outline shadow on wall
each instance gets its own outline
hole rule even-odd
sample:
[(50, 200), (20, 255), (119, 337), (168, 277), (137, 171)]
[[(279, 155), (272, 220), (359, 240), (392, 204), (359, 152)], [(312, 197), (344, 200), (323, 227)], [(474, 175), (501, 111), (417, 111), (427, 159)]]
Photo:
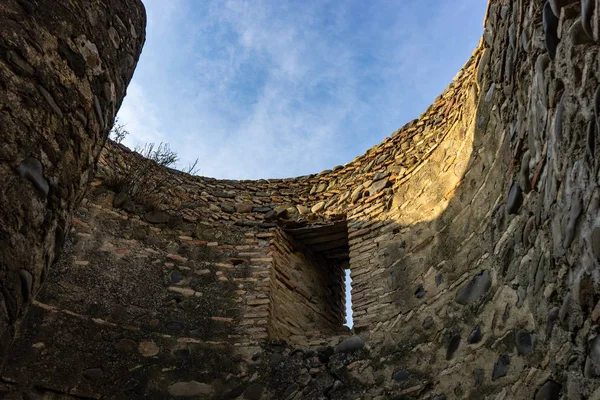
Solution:
[[(491, 383), (493, 364), (506, 348), (490, 350), (468, 336), (476, 329), (485, 332), (488, 347), (512, 330), (523, 328), (533, 330), (535, 323), (527, 302), (516, 307), (516, 298), (502, 292), (505, 283), (514, 279), (514, 268), (507, 274), (494, 253), (494, 246), (514, 216), (506, 212), (506, 177), (509, 159), (503, 158), (502, 149), (509, 139), (505, 133), (498, 114), (491, 112), (498, 98), (486, 99), (481, 95), (474, 110), (463, 109), (468, 118), (462, 121), (432, 155), (427, 165), (395, 191), (386, 204), (387, 210), (374, 219), (349, 215), (350, 239), (350, 265), (353, 282), (352, 294), (355, 332), (365, 336), (369, 345), (388, 356), (386, 362), (389, 368), (409, 371), (404, 387), (434, 385), (438, 393), (456, 393), (478, 397), (491, 393), (506, 382)], [(473, 371), (484, 370), (485, 383), (476, 383)], [(502, 317), (509, 302), (513, 315)], [(466, 359), (470, 362), (459, 369), (454, 368)], [(512, 261), (512, 255), (504, 255), (508, 262)], [(515, 369), (513, 378), (522, 373)]]
[[(598, 45), (580, 39), (579, 5), (574, 3), (557, 11), (533, 2), (492, 2), (486, 22), (484, 40), (474, 56), (477, 62), (464, 72), (455, 123), (432, 136), (445, 135), (408, 178), (394, 184), (390, 196), (368, 196), (332, 212), (347, 213), (350, 267), (353, 281), (354, 328), (370, 347), (375, 378), (367, 386), (424, 397), (438, 395), (478, 398), (503, 391), (529, 399), (550, 389), (556, 394), (564, 387), (578, 391), (574, 396), (589, 398), (600, 375), (597, 328), (600, 317), (597, 230), (600, 201), (597, 178), (599, 164), (593, 156), (599, 144), (597, 132), (600, 95), (596, 95)], [(215, 233), (202, 245), (205, 253), (195, 254), (173, 230), (128, 231), (131, 254), (108, 248), (123, 257), (114, 272), (147, 285), (137, 287), (126, 279), (101, 286), (115, 304), (129, 297), (125, 315), (134, 314), (146, 324), (141, 331), (80, 325), (70, 328), (61, 315), (37, 311), (25, 324), (24, 334), (12, 350), (6, 376), (26, 386), (41, 382), (61, 382), (63, 371), (70, 371), (71, 387), (82, 387), (92, 393), (114, 394), (133, 381), (135, 394), (171, 389), (177, 380), (209, 382), (218, 394), (244, 383), (224, 376), (242, 376), (245, 367), (261, 382), (269, 383), (268, 370), (255, 370), (253, 346), (268, 339), (265, 327), (275, 317), (269, 313), (269, 295), (258, 291), (268, 290), (274, 230), (271, 226), (214, 218)], [(551, 62), (541, 43), (552, 34), (552, 24), (540, 23), (543, 12), (559, 13), (564, 35)], [(56, 280), (52, 289), (58, 300), (84, 277), (70, 266), (70, 282)], [(60, 358), (47, 343), (55, 342), (68, 349), (70, 341), (77, 344), (77, 357)], [(166, 286), (179, 295), (164, 312), (164, 293)], [(269, 254), (235, 253), (236, 245), (262, 249)], [(162, 254), (139, 257), (154, 239)], [(111, 210), (111, 224), (132, 223)], [(93, 364), (99, 353), (111, 368), (101, 368)], [(198, 359), (209, 367), (205, 372), (192, 370)], [(243, 311), (239, 298), (255, 311), (251, 318)], [(215, 183), (221, 200), (237, 197), (225, 192)], [(161, 316), (151, 326), (147, 309)], [(91, 235), (92, 230), (80, 224), (78, 234)], [(217, 329), (195, 332), (200, 323)], [(88, 276), (90, 284), (101, 285), (104, 280)], [(89, 304), (96, 323), (102, 314)], [(235, 182), (236, 188), (261, 183)], [(206, 299), (205, 307), (197, 308), (197, 299)], [(243, 334), (232, 335), (248, 322)], [(230, 234), (235, 240), (221, 244)], [(260, 270), (249, 267), (264, 262)], [(70, 337), (56, 338), (66, 331)]]
[[(259, 329), (264, 322), (272, 325), (278, 317), (260, 308), (249, 317), (236, 300), (243, 296), (252, 308), (269, 307), (269, 298), (259, 291), (264, 271), (252, 267), (268, 257), (244, 249), (263, 246), (273, 258), (273, 228), (264, 230), (234, 226), (197, 230), (182, 234), (185, 224), (168, 229), (169, 217), (164, 220), (165, 229), (149, 227), (133, 215), (128, 217), (113, 210), (110, 198), (95, 199), (91, 194), (77, 214), (76, 226), (65, 263), (58, 266), (24, 324), (22, 335), (13, 346), (4, 376), (24, 389), (39, 385), (67, 393), (76, 387), (80, 396), (98, 393), (108, 396), (123, 393), (133, 397), (151, 392), (162, 393), (176, 383), (189, 381), (210, 382), (218, 393), (225, 393), (238, 380), (228, 381), (223, 376), (240, 374), (244, 344), (254, 346), (248, 338), (267, 339)], [(400, 357), (399, 352), (415, 348), (417, 336), (409, 325), (421, 318), (418, 308), (434, 295), (427, 273), (432, 265), (446, 274), (445, 282), (455, 281), (453, 261), (447, 261), (445, 269), (439, 266), (440, 252), (433, 249), (445, 246), (444, 258), (452, 258), (454, 241), (467, 235), (450, 220), (459, 215), (474, 189), (463, 183), (482, 161), (471, 155), (471, 148), (494, 136), (474, 127), (474, 102), (464, 106), (464, 117), (415, 175), (396, 190), (394, 198), (377, 200), (383, 208), (390, 204), (387, 220), (358, 212), (348, 216), (349, 255), (338, 247), (324, 246), (343, 259), (349, 258), (354, 281), (353, 293), (356, 331), (370, 334), (369, 345), (383, 356), (382, 375), (391, 375), (388, 369), (407, 368), (429, 386), (436, 376), (429, 365), (424, 370), (415, 360)], [(401, 348), (390, 346), (386, 339), (396, 331), (404, 338)], [(286, 311), (286, 324), (298, 324), (302, 317)], [(441, 216), (435, 214), (439, 202), (450, 203)], [(405, 223), (409, 215), (417, 215), (428, 221)], [(428, 235), (439, 231), (436, 238), (415, 249)], [(274, 304), (277, 310), (294, 309), (288, 302)], [(291, 297), (296, 304), (313, 295), (309, 294)], [(300, 325), (293, 328), (305, 333), (314, 328)], [(206, 370), (198, 371), (188, 366), (197, 364), (206, 365)], [(361, 260), (367, 261), (366, 274), (360, 274)], [(323, 342), (310, 338), (303, 342), (323, 346)], [(398, 215), (404, 217), (402, 225), (393, 218)], [(419, 315), (405, 322), (411, 311)], [(430, 213), (420, 212), (424, 202)], [(380, 223), (381, 227), (372, 230), (366, 228)], [(471, 266), (464, 264), (461, 268), (470, 272)], [(490, 104), (480, 106), (482, 114)], [(244, 282), (259, 281), (253, 287)], [(233, 250), (240, 245), (243, 254)], [(422, 291), (415, 283), (422, 281)], [(336, 331), (330, 326), (326, 333)], [(430, 337), (423, 334), (420, 341)], [(252, 244), (245, 242), (251, 236)]]
[[(594, 67), (598, 56), (598, 45), (582, 32), (580, 13), (590, 13), (574, 3), (564, 7), (554, 4), (508, 4), (501, 2), (491, 4), (486, 26), (484, 47), (476, 75), (480, 92), (476, 113), (467, 119), (472, 128), (465, 137), (459, 133), (447, 138), (445, 144), (473, 139), (465, 160), (437, 150), (436, 168), (424, 168), (396, 191), (383, 213), (374, 207), (378, 219), (349, 215), (355, 330), (369, 338), (369, 343), (381, 346), (381, 354), (390, 354), (388, 361), (406, 372), (407, 387), (427, 381), (435, 386), (437, 392), (479, 398), (518, 384), (519, 398), (543, 398), (551, 386), (556, 395), (569, 382), (577, 387), (568, 389), (587, 398), (597, 387), (594, 378), (600, 377), (597, 325), (600, 320), (600, 279), (598, 259), (600, 248), (596, 243), (600, 192), (597, 185), (598, 163), (593, 156), (598, 147), (599, 73)], [(448, 167), (461, 172), (457, 187), (447, 192), (445, 156), (450, 160)], [(516, 16), (523, 16), (522, 37), (514, 33)], [(564, 37), (560, 43), (552, 42), (559, 20)], [(546, 38), (546, 48), (528, 41)], [(572, 350), (573, 337), (581, 346), (580, 351)], [(598, 38), (598, 22), (594, 21), (594, 38)], [(556, 25), (546, 22), (554, 17)], [(538, 24), (544, 12), (544, 24)]]
[[(436, 374), (445, 366), (442, 362), (432, 368), (429, 358), (421, 353), (419, 346), (437, 347), (439, 342), (465, 332), (480, 321), (481, 315), (470, 306), (454, 303), (453, 292), (484, 268), (495, 278), (494, 270), (489, 263), (478, 263), (486, 249), (481, 235), (490, 235), (485, 224), (502, 194), (501, 161), (495, 156), (502, 138), (497, 120), (490, 117), (494, 101), (480, 101), (475, 114), (475, 100), (462, 105), (463, 118), (448, 133), (446, 138), (412, 177), (396, 188), (393, 198), (379, 198), (375, 209), (388, 208), (384, 214), (373, 217), (366, 212), (358, 211), (348, 216), (350, 270), (354, 281), (353, 293), (355, 330), (369, 336), (368, 344), (385, 356), (382, 369), (405, 368), (426, 387), (437, 382)], [(222, 374), (237, 373), (237, 356), (227, 340), (218, 347), (206, 346), (207, 342), (221, 342), (228, 335), (226, 320), (244, 321), (227, 299), (235, 297), (236, 286), (216, 290), (228, 273), (207, 264), (222, 265), (228, 257), (188, 253), (170, 244), (176, 237), (158, 237), (160, 231), (137, 229), (122, 236), (141, 241), (140, 249), (110, 248), (111, 237), (95, 237), (93, 250), (119, 253), (116, 266), (100, 265), (95, 270), (99, 275), (82, 275), (87, 259), (77, 260), (53, 280), (39, 300), (62, 305), (78, 314), (113, 323), (131, 325), (140, 332), (109, 334), (104, 327), (92, 335), (84, 319), (71, 326), (62, 316), (52, 321), (38, 308), (27, 321), (22, 337), (13, 349), (6, 375), (26, 386), (41, 381), (67, 382), (91, 393), (114, 394), (132, 385), (128, 393), (143, 393), (153, 387), (167, 387), (177, 380), (212, 380), (214, 388), (226, 383), (217, 381)], [(51, 350), (52, 357), (36, 362), (44, 348), (30, 350), (31, 343), (42, 343), (49, 348), (66, 349), (70, 345), (62, 337), (67, 332), (78, 349), (69, 357)], [(108, 302), (83, 300), (85, 307), (76, 306), (79, 293), (66, 289), (70, 285), (78, 287), (81, 279), (89, 280), (87, 291), (95, 293), (92, 298), (107, 298)], [(181, 268), (165, 275), (165, 269), (180, 265), (182, 256), (199, 264), (200, 278)], [(164, 265), (158, 255), (149, 254), (139, 259), (144, 246), (151, 246), (174, 254)], [(163, 285), (164, 279), (179, 292), (181, 298), (167, 308)], [(80, 226), (75, 246), (84, 246), (94, 227)], [(200, 360), (212, 370), (199, 374), (186, 368), (187, 363)], [(125, 223), (115, 215), (105, 227), (118, 233)], [(89, 349), (106, 364), (113, 365), (110, 372), (90, 360)], [(166, 369), (176, 366), (168, 375), (156, 373), (156, 365)], [(253, 304), (269, 303), (264, 297), (257, 296), (249, 300)], [(433, 320), (427, 330), (421, 322), (426, 314)], [(278, 315), (259, 314), (257, 318), (276, 320)], [(466, 353), (467, 349), (458, 342), (456, 355)], [(177, 286), (189, 280), (190, 292)], [(429, 329), (436, 324), (444, 324), (445, 330)], [(294, 308), (289, 304), (279, 304), (278, 309)], [(298, 324), (298, 319), (290, 318), (289, 324)], [(99, 334), (108, 335), (108, 340), (100, 340)], [(245, 262), (229, 257), (233, 264)], [(201, 310), (193, 305), (200, 298)], [(488, 298), (491, 291), (486, 291), (481, 298)], [(439, 310), (441, 304), (453, 310)], [(68, 381), (64, 376), (64, 371), (70, 371)], [(253, 327), (244, 330), (251, 336)], [(162, 334), (170, 335), (168, 339), (158, 337)], [(88, 376), (102, 376), (95, 381)], [(92, 203), (88, 211), (96, 212)], [(124, 298), (126, 305), (117, 306)], [(123, 278), (115, 281), (114, 274)], [(119, 388), (110, 383), (119, 382)], [(428, 357), (433, 349), (428, 347)]]

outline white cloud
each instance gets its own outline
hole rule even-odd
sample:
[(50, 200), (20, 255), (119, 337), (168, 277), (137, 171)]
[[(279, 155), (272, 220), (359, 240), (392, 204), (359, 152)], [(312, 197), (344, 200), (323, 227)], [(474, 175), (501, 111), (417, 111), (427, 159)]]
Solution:
[(153, 142), (157, 143), (165, 140), (166, 135), (160, 130), (161, 122), (155, 104), (144, 94), (144, 90), (137, 82), (132, 82), (127, 89), (127, 95), (119, 112), (119, 119), (121, 123), (125, 125), (125, 129), (130, 132), (123, 143), (132, 148), (139, 144)]
[[(230, 0), (226, 1), (145, 0), (149, 16), (147, 43), (119, 117), (133, 134), (126, 144), (150, 141), (168, 141), (186, 163), (198, 157), (201, 175), (236, 178), (283, 177), (316, 172), (350, 160), (412, 118), (416, 117), (442, 88), (437, 77), (444, 66), (438, 56), (448, 57), (450, 49), (435, 52), (442, 35), (449, 36), (448, 24), (466, 11), (459, 7), (479, 1), (467, 0), (439, 6), (437, 0), (423, 0), (437, 6), (425, 11), (420, 3), (365, 5), (358, 1), (345, 3), (330, 1), (313, 3)], [(447, 73), (446, 83), (450, 81), (460, 64)], [(481, 25), (483, 10), (476, 24)]]

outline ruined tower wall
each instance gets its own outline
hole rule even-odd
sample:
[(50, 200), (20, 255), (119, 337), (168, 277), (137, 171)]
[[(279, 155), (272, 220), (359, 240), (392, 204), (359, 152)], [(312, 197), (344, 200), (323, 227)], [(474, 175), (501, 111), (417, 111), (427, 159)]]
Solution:
[[(11, 355), (12, 365), (2, 378), (18, 388), (42, 387), (73, 395), (139, 398), (148, 394), (178, 396), (185, 387), (199, 396), (218, 398), (329, 398), (522, 399), (598, 398), (600, 370), (600, 315), (598, 150), (600, 1), (490, 1), (480, 45), (443, 94), (419, 117), (352, 162), (315, 175), (286, 179), (250, 181), (217, 180), (158, 169), (153, 178), (167, 183), (156, 197), (155, 210), (119, 195), (107, 184), (116, 171), (126, 171), (135, 156), (122, 146), (110, 145), (103, 150), (97, 175), (84, 206), (77, 210), (77, 223), (69, 238), (69, 256), (40, 296)], [(281, 294), (272, 290), (278, 279), (273, 272), (293, 254), (289, 236), (300, 226), (331, 226), (346, 220), (349, 265), (354, 282), (352, 294), (356, 336), (335, 346), (342, 338), (325, 331), (309, 335), (309, 322), (294, 318), (294, 306), (277, 307), (281, 302), (296, 301), (312, 279), (297, 272)], [(296, 329), (293, 349), (278, 342), (266, 345), (268, 337), (282, 339), (285, 333), (269, 331), (270, 322), (293, 321), (307, 331), (304, 342)], [(101, 356), (112, 368), (94, 365), (90, 352)], [(207, 366), (201, 371), (188, 366), (200, 364)], [(75, 356), (64, 357), (70, 345)], [(59, 370), (71, 371), (66, 380)]]
[(42, 0), (7, 0), (0, 3), (0, 124), (2, 131), (0, 138), (0, 286), (0, 367), (27, 305), (40, 289), (59, 253), (69, 230), (71, 215), (83, 196), (97, 159), (134, 71), (145, 37), (145, 11), (140, 1), (115, 1), (108, 4), (93, 1), (61, 2)]
[[(597, 398), (599, 310), (598, 254), (595, 242), (598, 219), (596, 155), (599, 100), (598, 89), (598, 2), (490, 2), (478, 66), (472, 72), (469, 94), (477, 94), (477, 107), (465, 123), (468, 153), (459, 153), (452, 166), (463, 175), (448, 197), (444, 193), (448, 177), (441, 170), (408, 180), (402, 189), (395, 191), (387, 221), (365, 233), (379, 260), (366, 268), (367, 279), (356, 277), (365, 293), (367, 328), (372, 343), (382, 343), (382, 353), (393, 352), (405, 367), (406, 381), (434, 375), (438, 392), (447, 396), (481, 398), (492, 388), (503, 397), (528, 398)], [(379, 283), (383, 289), (377, 301), (369, 293)], [(443, 171), (443, 161), (440, 157), (435, 164)], [(436, 187), (445, 188), (436, 194)]]
[[(160, 208), (181, 215), (184, 220), (192, 222), (200, 221), (208, 226), (232, 224), (248, 231), (267, 231), (286, 226), (287, 221), (308, 224), (324, 224), (341, 216), (347, 219), (352, 277), (355, 281), (352, 295), (356, 328), (369, 327), (397, 316), (399, 311), (394, 307), (386, 307), (403, 295), (397, 288), (408, 289), (406, 285), (396, 283), (402, 278), (388, 268), (397, 252), (388, 257), (386, 247), (405, 246), (394, 232), (401, 229), (405, 231), (423, 220), (434, 220), (446, 209), (470, 164), (478, 88), (475, 77), (483, 49), (478, 48), (451, 84), (420, 117), (404, 126), (382, 142), (351, 162), (314, 175), (295, 178), (252, 181), (224, 181), (171, 173), (165, 170), (156, 172), (166, 176), (155, 179), (168, 181), (169, 185), (157, 202)], [(113, 170), (127, 165), (128, 150), (118, 146), (107, 148), (100, 161), (100, 178), (106, 178)], [(418, 235), (406, 234), (409, 248), (418, 245)]]

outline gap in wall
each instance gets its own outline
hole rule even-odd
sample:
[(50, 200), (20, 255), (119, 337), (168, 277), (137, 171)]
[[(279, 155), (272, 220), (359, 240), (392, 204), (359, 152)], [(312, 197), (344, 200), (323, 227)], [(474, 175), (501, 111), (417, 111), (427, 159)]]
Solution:
[(350, 333), (351, 313), (347, 312), (348, 301), (346, 293), (350, 290), (347, 286), (350, 282), (347, 272), (349, 267), (349, 255), (348, 234), (346, 220), (328, 224), (307, 226), (301, 228), (280, 230), (274, 242), (274, 266), (272, 278), (270, 324), (270, 338), (294, 341), (301, 340), (303, 336), (325, 336)]
[(352, 281), (349, 268), (344, 269), (345, 302), (345, 324), (343, 324), (352, 330), (353, 324), (353, 319), (352, 300), (351, 295), (352, 285)]

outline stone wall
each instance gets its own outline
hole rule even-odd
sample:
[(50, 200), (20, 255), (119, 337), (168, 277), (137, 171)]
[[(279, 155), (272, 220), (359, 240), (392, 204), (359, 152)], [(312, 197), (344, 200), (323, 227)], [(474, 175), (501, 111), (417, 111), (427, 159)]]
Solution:
[(70, 217), (84, 195), (95, 164), (134, 71), (145, 37), (145, 11), (140, 1), (114, 1), (109, 4), (92, 1), (62, 2), (47, 0), (4, 0), (0, 5), (0, 125), (2, 129), (0, 140), (0, 268), (0, 370), (5, 355), (27, 306), (40, 289), (59, 253), (70, 227)]
[[(122, 146), (109, 144), (103, 149), (96, 178), (68, 242), (70, 247), (56, 275), (47, 283), (13, 348), (2, 380), (9, 397), (31, 392), (50, 399), (49, 393), (100, 398), (186, 397), (264, 399), (402, 399), (599, 399), (600, 373), (600, 205), (598, 149), (600, 97), (600, 0), (568, 1), (491, 0), (485, 17), (483, 38), (470, 59), (447, 88), (423, 114), (350, 163), (304, 177), (250, 181), (218, 180), (157, 168), (152, 176), (163, 185), (152, 203), (140, 203), (111, 186), (111, 179), (135, 165), (136, 155)], [(292, 232), (336, 225), (345, 220), (347, 244), (346, 258), (353, 278), (354, 336), (339, 332), (313, 334), (306, 308), (319, 306), (306, 298), (321, 299), (314, 277), (294, 271), (294, 264), (317, 267), (339, 250), (332, 245), (312, 257)]]
[(304, 344), (307, 337), (313, 336), (332, 335), (343, 332), (342, 326), (345, 321), (345, 300), (343, 282), (344, 270), (341, 264), (324, 259), (296, 241), (289, 235), (279, 230), (273, 242), (273, 261), (271, 275), (270, 301), (271, 299), (270, 338), (287, 340), (292, 343)]

